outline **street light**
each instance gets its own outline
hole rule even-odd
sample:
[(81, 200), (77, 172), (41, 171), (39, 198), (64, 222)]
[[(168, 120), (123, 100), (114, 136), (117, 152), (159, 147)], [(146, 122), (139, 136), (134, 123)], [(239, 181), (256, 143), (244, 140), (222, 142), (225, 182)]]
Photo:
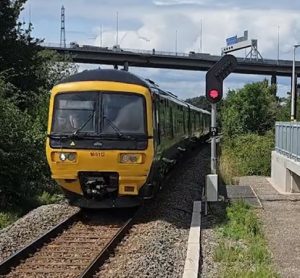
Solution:
[(177, 31), (176, 29), (175, 42), (175, 51), (177, 57)]
[(295, 52), (297, 47), (300, 47), (300, 44), (298, 44), (293, 46), (293, 57), (292, 74), (292, 85), (291, 102), (291, 121), (295, 121), (295, 85), (296, 81), (295, 76)]

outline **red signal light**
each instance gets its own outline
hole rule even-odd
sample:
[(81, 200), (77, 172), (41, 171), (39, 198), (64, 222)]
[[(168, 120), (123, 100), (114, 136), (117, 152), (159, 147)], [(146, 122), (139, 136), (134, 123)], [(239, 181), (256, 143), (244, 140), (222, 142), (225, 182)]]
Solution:
[(218, 90), (213, 89), (209, 91), (209, 97), (213, 99), (217, 99), (219, 96), (220, 95)]

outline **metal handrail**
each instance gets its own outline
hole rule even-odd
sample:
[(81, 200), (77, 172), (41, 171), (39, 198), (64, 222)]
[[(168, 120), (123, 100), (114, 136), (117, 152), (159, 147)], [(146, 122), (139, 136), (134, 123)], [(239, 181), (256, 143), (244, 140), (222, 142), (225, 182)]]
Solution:
[(300, 161), (300, 122), (276, 122), (275, 127), (275, 151), (287, 157), (297, 161)]

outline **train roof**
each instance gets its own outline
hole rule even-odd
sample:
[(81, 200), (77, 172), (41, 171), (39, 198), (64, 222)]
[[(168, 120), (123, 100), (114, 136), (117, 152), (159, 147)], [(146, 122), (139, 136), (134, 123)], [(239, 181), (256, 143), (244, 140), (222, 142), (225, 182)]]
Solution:
[(73, 82), (88, 81), (107, 81), (122, 82), (132, 84), (140, 85), (145, 87), (149, 87), (147, 83), (142, 79), (135, 75), (129, 72), (121, 70), (109, 69), (97, 69), (93, 70), (85, 70), (81, 72), (68, 77), (59, 82), (58, 84)]
[(146, 87), (153, 90), (161, 96), (179, 104), (188, 107), (192, 109), (206, 114), (211, 114), (207, 111), (199, 108), (191, 104), (177, 98), (177, 96), (167, 91), (161, 90), (156, 83), (149, 79), (144, 79), (127, 71), (111, 69), (97, 69), (93, 70), (85, 70), (81, 72), (68, 77), (57, 83), (60, 84), (73, 82), (90, 81), (109, 81), (126, 83), (138, 85)]
[(145, 81), (152, 90), (153, 90), (161, 96), (165, 98), (169, 99), (178, 104), (183, 105), (187, 107), (190, 107), (190, 109), (210, 115), (211, 113), (208, 111), (197, 107), (183, 100), (179, 99), (178, 98), (177, 96), (170, 92), (160, 89), (158, 85), (153, 81), (148, 79), (145, 79)]

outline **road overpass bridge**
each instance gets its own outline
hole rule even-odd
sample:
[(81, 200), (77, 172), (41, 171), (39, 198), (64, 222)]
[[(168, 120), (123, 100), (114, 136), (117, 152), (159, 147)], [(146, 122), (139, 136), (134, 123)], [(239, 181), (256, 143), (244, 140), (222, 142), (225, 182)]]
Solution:
[[(44, 45), (43, 47), (46, 49), (54, 50), (61, 54), (67, 54), (71, 56), (74, 62), (78, 63), (101, 64), (130, 67), (131, 66), (138, 67), (159, 68), (185, 70), (206, 71), (219, 60), (221, 56), (206, 54), (208, 53), (193, 53), (195, 52), (185, 53), (159, 52), (154, 50), (150, 51), (103, 47), (87, 46), (71, 46), (66, 48), (55, 45)], [(292, 61), (286, 60), (273, 60), (269, 59), (259, 60), (237, 58), (238, 64), (234, 72), (237, 73), (244, 74), (267, 75), (272, 76), (272, 83), (276, 83), (276, 76), (292, 76)], [(300, 77), (300, 63), (296, 63), (296, 72)]]

